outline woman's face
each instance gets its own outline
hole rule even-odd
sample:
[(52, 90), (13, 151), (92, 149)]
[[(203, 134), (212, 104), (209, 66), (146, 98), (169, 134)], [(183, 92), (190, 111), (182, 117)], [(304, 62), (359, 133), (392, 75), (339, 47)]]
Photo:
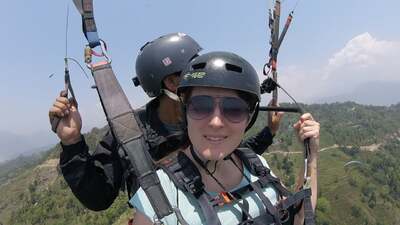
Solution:
[[(239, 98), (237, 92), (228, 89), (203, 87), (196, 87), (192, 89), (191, 95), (188, 101), (187, 111), (186, 115), (188, 124), (188, 134), (195, 151), (205, 160), (218, 160), (222, 159), (231, 153), (240, 143), (248, 123), (249, 114), (241, 117), (239, 116), (245, 114), (239, 109), (242, 109), (244, 104), (247, 110), (247, 105), (243, 100)], [(209, 114), (200, 113), (194, 116), (190, 110), (196, 107), (194, 99), (197, 96), (196, 100), (203, 99), (203, 107), (205, 100), (213, 100), (213, 108)], [(224, 113), (222, 110), (223, 106), (227, 109)], [(193, 100), (193, 104), (191, 106), (191, 100)], [(202, 104), (197, 104), (198, 106)]]

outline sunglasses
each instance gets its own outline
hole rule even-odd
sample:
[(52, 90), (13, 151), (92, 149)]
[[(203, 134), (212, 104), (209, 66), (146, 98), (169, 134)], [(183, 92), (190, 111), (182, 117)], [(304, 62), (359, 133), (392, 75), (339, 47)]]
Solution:
[(250, 114), (250, 110), (248, 105), (245, 101), (240, 98), (236, 97), (215, 97), (204, 95), (198, 95), (190, 98), (187, 103), (187, 113), (189, 117), (195, 120), (201, 120), (206, 118), (213, 114), (217, 105), (224, 118), (233, 123), (239, 123), (249, 118)]

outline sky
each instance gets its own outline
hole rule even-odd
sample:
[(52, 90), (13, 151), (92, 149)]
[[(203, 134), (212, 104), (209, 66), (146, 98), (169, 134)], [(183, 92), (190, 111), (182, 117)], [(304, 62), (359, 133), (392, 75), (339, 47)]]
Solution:
[[(400, 32), (398, 28), (400, 1), (396, 0), (379, 1), (375, 0), (300, 0), (295, 11), (293, 23), (282, 45), (278, 58), (278, 82), (300, 102), (311, 103), (323, 98), (350, 93), (365, 84), (378, 81), (399, 84)], [(203, 53), (211, 51), (231, 51), (247, 59), (261, 75), (263, 66), (268, 57), (270, 32), (267, 26), (268, 10), (272, 5), (272, 0), (140, 0), (102, 1), (94, 0), (95, 15), (100, 37), (107, 42), (114, 70), (133, 107), (139, 107), (149, 100), (141, 88), (133, 86), (131, 79), (135, 74), (134, 63), (139, 49), (144, 43), (164, 34), (175, 32), (184, 32), (198, 41), (203, 48)], [(81, 18), (70, 0), (52, 0), (30, 1), (15, 0), (2, 2), (0, 9), (1, 50), (0, 99), (2, 106), (0, 121), (0, 132), (24, 136), (36, 141), (31, 147), (45, 146), (58, 139), (51, 133), (48, 121), (48, 111), (59, 92), (63, 89), (63, 59), (65, 52), (66, 11), (69, 4), (68, 49), (68, 56), (83, 62), (83, 49), (86, 42), (81, 31)], [(83, 119), (83, 130), (87, 131), (94, 126), (101, 126), (106, 123), (95, 91), (90, 88), (94, 83), (92, 77), (86, 78), (76, 65), (70, 64), (72, 83)], [(293, 0), (283, 0), (281, 25), (297, 2)], [(289, 101), (281, 93), (281, 101)]]

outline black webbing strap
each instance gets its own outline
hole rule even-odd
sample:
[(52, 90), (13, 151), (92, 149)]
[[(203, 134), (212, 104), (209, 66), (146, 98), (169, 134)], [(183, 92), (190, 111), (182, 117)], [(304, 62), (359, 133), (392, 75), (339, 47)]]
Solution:
[(200, 207), (205, 218), (206, 222), (207, 225), (221, 225), (220, 221), (217, 215), (217, 213), (213, 206), (211, 205), (209, 196), (207, 194), (203, 189), (203, 193), (197, 198), (199, 202)]
[(306, 225), (315, 225), (315, 220), (314, 215), (315, 217), (314, 211), (312, 207), (311, 198), (311, 189), (304, 189), (306, 190), (310, 190), (310, 195), (306, 196), (303, 203), (304, 205), (304, 218), (305, 216), (304, 223)]
[(143, 134), (141, 124), (137, 117), (136, 113), (132, 109), (127, 98), (117, 80), (109, 63), (104, 63), (92, 67), (92, 74), (95, 80), (96, 88), (110, 127), (110, 129), (122, 149), (126, 152), (134, 170), (136, 176), (140, 185), (146, 194), (159, 220), (160, 219), (172, 213), (172, 208), (161, 186), (150, 156), (148, 152), (148, 145)]
[(312, 210), (311, 197), (311, 189), (305, 189), (295, 193), (296, 194), (291, 194), (281, 183), (279, 179), (271, 175), (269, 169), (262, 165), (262, 163), (258, 157), (254, 152), (249, 149), (243, 148), (238, 148), (235, 153), (242, 161), (245, 165), (250, 171), (250, 172), (259, 177), (260, 186), (255, 183), (251, 183), (253, 188), (253, 186), (263, 187), (270, 182), (272, 186), (277, 189), (280, 195), (287, 197), (283, 202), (283, 209), (287, 209), (291, 206), (302, 201), (303, 199), (305, 220), (305, 225), (315, 225), (315, 216), (313, 208)]
[(270, 200), (265, 196), (260, 188), (252, 182), (251, 181), (249, 182), (251, 186), (263, 203), (266, 208), (267, 212), (267, 213), (271, 214), (274, 218), (275, 222), (276, 225), (281, 225), (281, 224), (278, 211), (272, 204)]
[(257, 168), (262, 172), (259, 172), (258, 176), (259, 178), (258, 182), (262, 185), (260, 186), (263, 187), (269, 184), (273, 186), (278, 192), (280, 196), (284, 196), (286, 197), (292, 195), (292, 194), (287, 188), (283, 186), (279, 178), (275, 177), (271, 174), (269, 169), (265, 167), (263, 169), (260, 167)]
[[(274, 223), (277, 224), (282, 224), (280, 210), (281, 209), (287, 210), (292, 206), (302, 201), (305, 201), (307, 196), (311, 196), (311, 190), (303, 190), (292, 195), (282, 186), (278, 180), (271, 176), (273, 179), (269, 181), (264, 177), (264, 181), (261, 181), (262, 175), (257, 181), (253, 182), (246, 186), (229, 193), (237, 199), (241, 199), (241, 196), (247, 192), (251, 191), (255, 191), (263, 203), (266, 208), (266, 213), (254, 218), (250, 217), (248, 211), (248, 207), (245, 202), (235, 201), (242, 210), (242, 221), (239, 225), (248, 225), (246, 224), (261, 225)], [(218, 205), (218, 201), (209, 196), (204, 190), (204, 185), (201, 180), (201, 176), (198, 170), (184, 153), (180, 152), (175, 160), (169, 162), (169, 163), (160, 165), (179, 189), (192, 194), (199, 202), (200, 207), (206, 221), (206, 224), (214, 225), (215, 224), (220, 224), (220, 222), (215, 209), (214, 206)], [(281, 201), (279, 207), (275, 207), (263, 193), (261, 189), (266, 187), (268, 184), (279, 190), (276, 186), (277, 184), (281, 185), (289, 194), (285, 200)], [(249, 162), (244, 158), (241, 160), (247, 165), (253, 166), (260, 164), (256, 160)], [(256, 159), (262, 164), (258, 158)]]
[(287, 209), (292, 206), (301, 202), (302, 201), (304, 201), (307, 197), (311, 196), (311, 189), (306, 189), (297, 192), (287, 197), (287, 198), (280, 202), (280, 204), (283, 209)]
[[(234, 196), (235, 196), (236, 199), (240, 199), (244, 202), (241, 204), (242, 214), (242, 222), (247, 221), (249, 219), (250, 219), (248, 215), (250, 215), (249, 210), (249, 204), (247, 200), (245, 199), (241, 193), (244, 193), (242, 192), (237, 192), (235, 191), (230, 193)], [(239, 200), (238, 203), (240, 203)], [(252, 217), (251, 219), (253, 219)]]
[(191, 161), (183, 152), (179, 152), (176, 158), (171, 159), (171, 161), (161, 164), (160, 163), (160, 167), (166, 172), (169, 177), (180, 190), (193, 194), (197, 198), (202, 194), (204, 186), (203, 182), (202, 182), (200, 173), (197, 168), (193, 165)]
[(169, 177), (180, 190), (187, 192), (193, 195), (199, 202), (200, 207), (203, 214), (205, 218), (207, 225), (221, 225), (220, 221), (214, 208), (211, 202), (212, 202), (211, 198), (204, 190), (204, 185), (201, 179), (201, 174), (188, 157), (183, 153), (179, 152), (176, 158), (168, 163), (159, 165), (166, 172)]
[(273, 176), (268, 168), (264, 166), (258, 156), (253, 150), (246, 148), (238, 148), (234, 153), (238, 156), (253, 175), (257, 176), (263, 187), (270, 183), (272, 185), (276, 188), (281, 196), (290, 196), (291, 194), (289, 190), (283, 186), (279, 178)]
[(76, 7), (80, 13), (82, 17), (82, 28), (85, 36), (91, 48), (94, 48), (100, 45), (100, 39), (98, 35), (94, 17), (93, 8), (93, 0), (73, 0), (74, 3)]
[[(277, 225), (281, 225), (281, 224), (278, 211), (268, 198), (266, 197), (260, 187), (253, 182), (246, 176), (242, 170), (241, 171), (242, 173), (245, 178), (249, 183), (252, 188), (256, 193), (263, 203), (266, 208), (266, 213), (271, 215), (274, 219), (275, 224)], [(252, 153), (250, 149), (237, 149), (234, 153), (240, 158), (245, 165), (250, 171), (250, 172), (254, 172), (255, 170), (259, 170), (261, 166), (266, 170), (266, 169), (262, 164), (258, 157), (259, 156), (254, 156), (255, 154), (253, 151)], [(240, 168), (232, 158), (233, 157), (229, 157), (232, 163), (239, 169), (241, 169)], [(257, 162), (254, 161), (256, 158)], [(260, 176), (260, 174), (257, 175)]]

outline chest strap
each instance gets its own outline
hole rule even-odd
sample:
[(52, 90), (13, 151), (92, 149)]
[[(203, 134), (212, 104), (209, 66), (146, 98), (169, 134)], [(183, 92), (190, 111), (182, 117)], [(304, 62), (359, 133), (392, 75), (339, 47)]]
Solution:
[(166, 172), (169, 177), (180, 190), (187, 192), (193, 195), (199, 202), (200, 207), (203, 214), (205, 218), (207, 225), (221, 225), (215, 209), (214, 208), (211, 203), (211, 198), (204, 190), (204, 185), (201, 179), (201, 175), (198, 169), (194, 166), (192, 162), (184, 153), (180, 152), (175, 159), (166, 164), (160, 165), (161, 168)]

